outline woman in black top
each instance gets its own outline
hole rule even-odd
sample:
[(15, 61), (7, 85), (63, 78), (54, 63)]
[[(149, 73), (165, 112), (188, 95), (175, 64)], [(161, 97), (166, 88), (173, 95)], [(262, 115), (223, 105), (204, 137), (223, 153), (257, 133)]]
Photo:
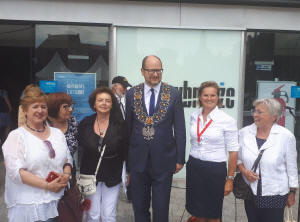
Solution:
[(127, 159), (128, 141), (127, 128), (124, 121), (117, 101), (111, 90), (105, 87), (101, 87), (93, 91), (89, 98), (90, 107), (97, 113), (83, 119), (79, 125), (79, 144), (81, 151), (81, 160), (80, 173), (84, 174), (93, 175), (95, 172), (100, 155), (100, 151), (98, 148), (99, 140), (102, 142), (102, 148), (106, 144), (105, 152), (96, 177), (97, 179), (97, 189), (96, 193), (86, 197), (91, 200), (91, 208), (88, 212), (87, 219), (88, 222), (95, 221), (99, 221), (101, 216), (103, 222), (112, 221), (116, 221), (116, 208), (120, 186), (123, 163), (123, 161)]

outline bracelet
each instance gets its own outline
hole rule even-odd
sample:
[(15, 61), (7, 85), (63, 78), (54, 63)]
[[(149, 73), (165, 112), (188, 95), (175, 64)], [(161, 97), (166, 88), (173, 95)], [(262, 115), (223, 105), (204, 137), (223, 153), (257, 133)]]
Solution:
[(233, 181), (234, 180), (234, 176), (227, 176), (227, 180), (228, 179)]
[(292, 190), (290, 190), (289, 193), (291, 193), (296, 194), (296, 190), (294, 189)]
[(69, 166), (72, 170), (72, 165), (70, 163), (66, 163), (63, 165), (63, 169), (67, 166)]

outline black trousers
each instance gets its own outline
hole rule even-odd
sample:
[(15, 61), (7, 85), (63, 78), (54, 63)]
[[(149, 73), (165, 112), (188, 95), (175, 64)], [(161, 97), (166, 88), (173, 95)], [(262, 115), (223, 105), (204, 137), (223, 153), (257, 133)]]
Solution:
[(152, 195), (152, 202), (153, 222), (167, 222), (170, 220), (168, 218), (169, 210), (170, 194), (173, 175), (173, 172), (165, 172), (158, 174), (153, 173), (153, 172), (149, 159), (147, 166), (144, 172), (130, 172), (130, 183), (131, 195), (134, 212), (135, 222), (150, 222), (151, 220), (150, 211), (149, 211), (151, 199), (151, 193)]
[(245, 200), (244, 203), (246, 214), (247, 214), (248, 222), (283, 222), (284, 212), (284, 208), (257, 208), (253, 200)]

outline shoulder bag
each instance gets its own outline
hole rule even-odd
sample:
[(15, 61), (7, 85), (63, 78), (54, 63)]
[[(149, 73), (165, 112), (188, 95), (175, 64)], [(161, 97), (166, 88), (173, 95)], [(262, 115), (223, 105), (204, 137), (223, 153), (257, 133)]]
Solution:
[(67, 222), (65, 221), (72, 222), (82, 222), (83, 216), (83, 211), (81, 208), (81, 204), (83, 201), (83, 197), (80, 192), (78, 187), (76, 185), (76, 179), (75, 174), (70, 181), (70, 186), (66, 186), (63, 196), (61, 198), (58, 203), (58, 222)]
[[(252, 192), (251, 188), (245, 181), (242, 176), (242, 172), (238, 172), (235, 177), (233, 183), (233, 193), (236, 199), (250, 200), (252, 197)], [(255, 172), (261, 159), (264, 150), (261, 150), (252, 167), (251, 170)]]
[[(83, 195), (91, 195), (95, 193), (96, 191), (96, 176), (98, 172), (99, 168), (100, 165), (103, 158), (103, 156), (106, 146), (106, 144), (105, 144), (102, 149), (98, 163), (96, 169), (95, 174), (93, 175), (79, 174), (79, 176), (77, 178), (77, 185), (80, 191)], [(101, 140), (103, 139), (100, 139), (98, 148), (101, 147), (102, 142)]]

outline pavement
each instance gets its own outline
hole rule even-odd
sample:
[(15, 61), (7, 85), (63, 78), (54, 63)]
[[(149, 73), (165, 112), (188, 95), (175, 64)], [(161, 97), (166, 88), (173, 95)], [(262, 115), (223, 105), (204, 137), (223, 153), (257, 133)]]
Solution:
[[(190, 215), (186, 212), (185, 207), (185, 179), (174, 179), (172, 185), (170, 205), (169, 218), (169, 222), (186, 222)], [(247, 220), (242, 200), (235, 200), (235, 199), (232, 193), (224, 198), (223, 209), (223, 215), (222, 222), (247, 222)], [(120, 192), (117, 210), (117, 222), (134, 222), (134, 218), (133, 213), (132, 204), (125, 200), (124, 192)], [(6, 206), (4, 200), (4, 187), (5, 169), (3, 161), (3, 158), (0, 153), (0, 222), (7, 222), (7, 211)], [(298, 197), (297, 201), (293, 208), (294, 219), (297, 219), (296, 215), (298, 211)]]

